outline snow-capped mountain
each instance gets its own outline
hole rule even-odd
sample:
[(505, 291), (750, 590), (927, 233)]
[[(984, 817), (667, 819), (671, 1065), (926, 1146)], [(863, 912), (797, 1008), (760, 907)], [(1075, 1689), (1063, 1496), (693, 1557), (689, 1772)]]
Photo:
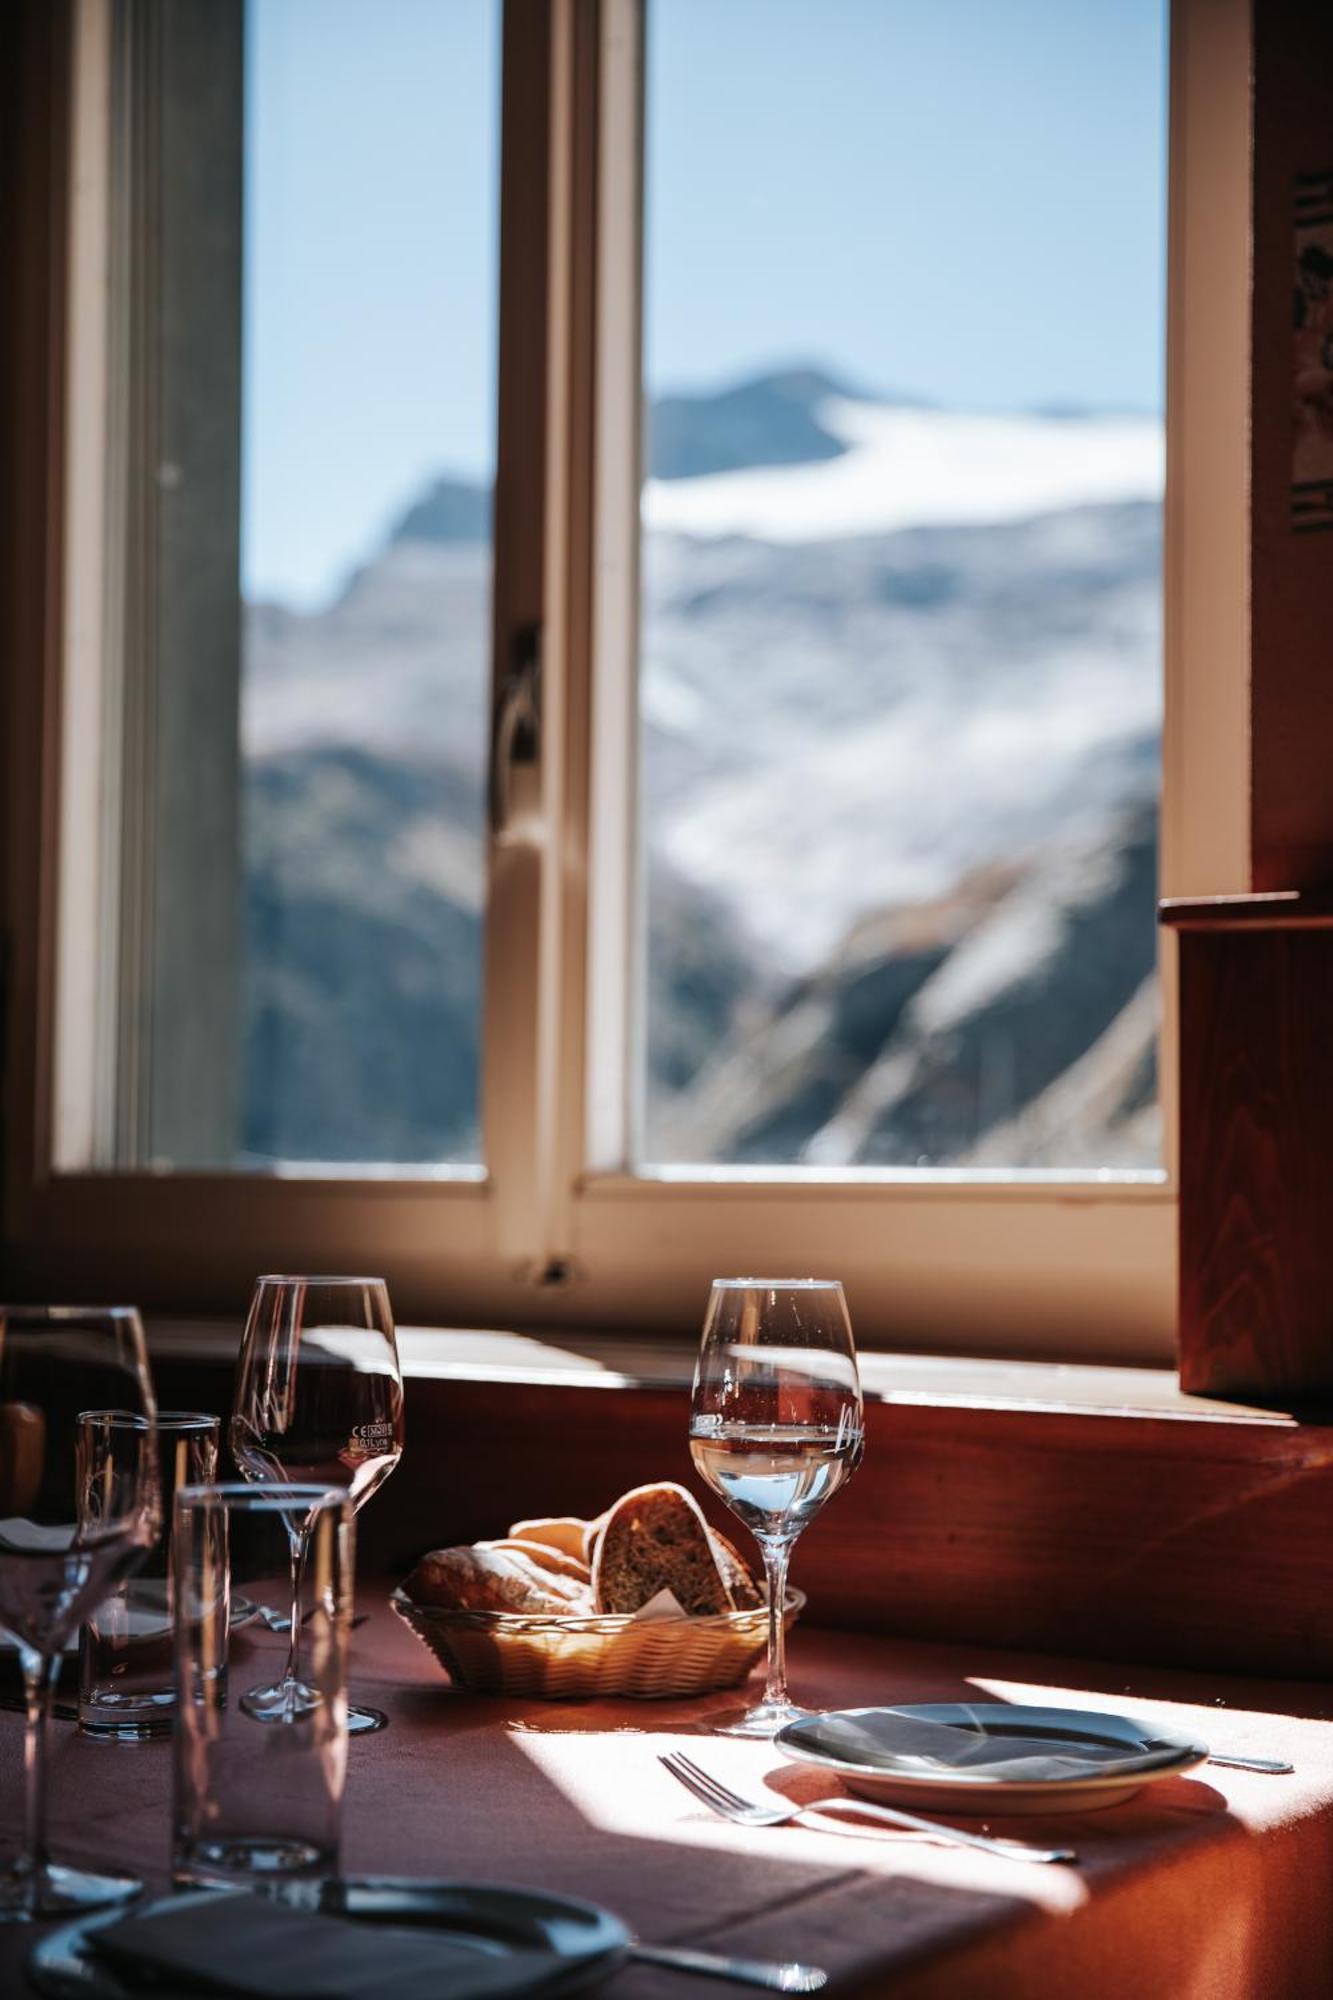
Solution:
[[(964, 1158), (1001, 1132), (1023, 1158), (1137, 1159), (1145, 1155), (1142, 1034), (1114, 1024), (1152, 974), (1151, 851), (1160, 706), (1160, 425), (1146, 418), (1087, 414), (973, 415), (863, 394), (810, 368), (657, 403), (650, 427), (641, 644), (653, 1126), (659, 1158)], [(251, 767), (257, 976), (254, 1047), (282, 1047), (282, 1009), (335, 1043), (316, 984), (296, 1003), (278, 920), (286, 898), (336, 906), (339, 852), (351, 878), (381, 884), (359, 907), (425, 943), (435, 902), (449, 914), (450, 962), (434, 971), (441, 1009), (476, 1005), (488, 613), (487, 495), (446, 478), (416, 500), (329, 610), (313, 618), (262, 605), (250, 610), (244, 731)], [(966, 987), (981, 935), (1004, 941), (1006, 1001)], [(457, 1103), (453, 1139), (432, 1128), (383, 1140), (400, 1157), (444, 1157), (460, 1144)], [(259, 1151), (302, 1149), (296, 1123), (253, 1135)], [(272, 1121), (282, 1062), (251, 1095)], [(422, 1036), (422, 968), (400, 1032)], [(1091, 1049), (1113, 1050), (1077, 1090), (1067, 1078)], [(393, 939), (376, 936), (376, 977), (393, 985)], [(827, 1025), (793, 1069), (801, 1018)], [(449, 1018), (465, 1062), (477, 1029)], [(367, 1023), (398, 1004), (366, 990)], [(1116, 969), (1090, 985), (1085, 970), (1100, 955)]]
[(989, 415), (871, 402), (831, 394), (815, 403), (811, 411), (820, 431), (844, 448), (815, 462), (715, 471), (691, 477), (650, 477), (643, 497), (647, 528), (709, 538), (737, 534), (783, 545), (882, 534), (915, 527), (1009, 522), (1071, 508), (1160, 499), (1164, 475), (1164, 440), (1161, 422), (1145, 417), (1080, 415)]

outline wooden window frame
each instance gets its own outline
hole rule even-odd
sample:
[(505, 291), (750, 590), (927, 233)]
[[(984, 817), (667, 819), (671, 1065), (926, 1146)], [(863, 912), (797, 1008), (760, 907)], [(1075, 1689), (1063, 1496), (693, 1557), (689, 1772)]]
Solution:
[[(27, 234), (16, 381), (27, 399), (10, 497), (25, 504), (26, 572), (13, 571), (7, 612), (9, 786), (6, 915), (11, 944), (4, 1218), (11, 1286), (33, 1292), (124, 1292), (152, 1305), (235, 1311), (257, 1268), (370, 1264), (386, 1272), (404, 1316), (479, 1324), (693, 1331), (709, 1278), (721, 1269), (822, 1266), (843, 1276), (866, 1344), (1160, 1363), (1174, 1354), (1176, 1199), (1174, 966), (1165, 943), (1162, 1090), (1169, 1143), (1162, 1175), (754, 1171), (631, 1173), (634, 634), (638, 521), (635, 468), (624, 443), (637, 430), (641, 87), (639, 0), (507, 0), (504, 21), (500, 335), (493, 660), (507, 663), (532, 627), (541, 630), (544, 722), (537, 838), (495, 836), (488, 853), (483, 1172), (401, 1176), (100, 1172), (57, 1158), (58, 1029), (80, 947), (60, 925), (59, 881), (93, 865), (56, 809), (59, 772), (78, 736), (61, 713), (75, 609), (66, 592), (65, 536), (76, 529), (78, 427), (66, 427), (69, 293), (80, 283), (79, 187), (68, 180), (90, 109), (71, 88), (81, 0), (62, 0), (29, 21), (53, 115), (30, 145), (45, 148), (51, 206)], [(1244, 0), (1175, 0), (1172, 20), (1163, 888), (1174, 895), (1241, 889), (1248, 881), (1248, 670), (1242, 607), (1246, 575), (1250, 25)]]

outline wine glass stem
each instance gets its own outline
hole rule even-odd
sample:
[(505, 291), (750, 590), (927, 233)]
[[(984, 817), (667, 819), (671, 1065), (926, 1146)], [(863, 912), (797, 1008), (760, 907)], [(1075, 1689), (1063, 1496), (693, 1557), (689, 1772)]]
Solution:
[(29, 1646), (22, 1646), (21, 1658), (26, 1700), (25, 1747), (25, 1849), (21, 1865), (25, 1877), (28, 1912), (34, 1916), (40, 1911), (48, 1860), (46, 1842), (47, 1754), (48, 1720), (60, 1662), (58, 1650), (46, 1657)]
[(298, 1670), (301, 1617), (300, 1609), (301, 1583), (307, 1535), (306, 1530), (289, 1528), (289, 1548), (291, 1579), (291, 1618), (288, 1655), (284, 1678), (284, 1687), (294, 1688), (298, 1681)]
[(767, 1680), (764, 1703), (784, 1705), (788, 1702), (785, 1651), (785, 1604), (790, 1556), (793, 1544), (791, 1539), (756, 1538), (760, 1541), (766, 1576), (768, 1607), (768, 1649)]

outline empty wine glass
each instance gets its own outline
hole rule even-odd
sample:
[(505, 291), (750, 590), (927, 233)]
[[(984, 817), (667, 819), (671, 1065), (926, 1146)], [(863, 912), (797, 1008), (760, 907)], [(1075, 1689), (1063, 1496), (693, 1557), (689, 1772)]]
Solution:
[(852, 1475), (863, 1451), (863, 1409), (853, 1337), (841, 1284), (835, 1281), (730, 1279), (714, 1281), (694, 1380), (690, 1429), (691, 1456), (700, 1475), (755, 1536), (763, 1556), (767, 1585), (769, 1628), (767, 1685), (761, 1704), (713, 1725), (724, 1733), (768, 1738), (805, 1713), (788, 1699), (785, 1664), (786, 1581), (792, 1547), (805, 1526)]
[[(369, 1277), (265, 1276), (256, 1282), (239, 1358), (229, 1442), (243, 1476), (257, 1483), (307, 1484), (344, 1489), (358, 1510), (392, 1473), (402, 1452), (403, 1388), (387, 1286), (382, 1279)], [(299, 1601), (305, 1534), (300, 1517), (289, 1522), (292, 1617), (287, 1666), (282, 1681), (242, 1696), (245, 1711), (261, 1719), (287, 1717), (310, 1699), (299, 1678)], [(383, 1711), (365, 1707), (349, 1708), (349, 1731), (361, 1734), (387, 1725)]]
[[(24, 1850), (0, 1877), (0, 1921), (24, 1920), (121, 1901), (140, 1891), (140, 1881), (118, 1874), (92, 1873), (49, 1862), (45, 1846), (47, 1721), (64, 1650), (89, 1612), (143, 1560), (158, 1530), (156, 1411), (142, 1326), (133, 1308), (0, 1307), (0, 1630), (17, 1647), (26, 1691), (26, 1813)], [(108, 1406), (142, 1421), (124, 1423), (95, 1462), (80, 1447), (83, 1412)]]

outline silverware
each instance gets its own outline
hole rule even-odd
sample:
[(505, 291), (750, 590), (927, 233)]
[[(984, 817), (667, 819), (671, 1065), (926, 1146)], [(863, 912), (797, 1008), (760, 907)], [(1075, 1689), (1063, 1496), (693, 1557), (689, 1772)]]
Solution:
[(264, 1604), (256, 1602), (254, 1608), (254, 1618), (270, 1632), (282, 1634), (290, 1631), (291, 1621), (290, 1616), (278, 1612)]
[(629, 1956), (635, 1960), (660, 1965), (681, 1971), (789, 1993), (811, 1993), (820, 1990), (827, 1982), (828, 1975), (823, 1969), (794, 1962), (780, 1962), (728, 1957), (686, 1948), (650, 1946), (635, 1942), (629, 1947)]
[(1274, 1775), (1292, 1774), (1295, 1768), (1291, 1763), (1283, 1760), (1236, 1756), (1210, 1751), (1208, 1761), (1216, 1765)]
[(848, 1812), (940, 1840), (969, 1847), (1006, 1859), (1020, 1859), (1043, 1863), (1074, 1862), (1077, 1852), (1068, 1848), (1044, 1849), (1018, 1842), (993, 1839), (919, 1817), (896, 1808), (844, 1796), (781, 1806), (765, 1806), (732, 1792), (681, 1753), (665, 1753), (658, 1758), (672, 1776), (713, 1812), (740, 1825), (775, 1826), (810, 1814)]

